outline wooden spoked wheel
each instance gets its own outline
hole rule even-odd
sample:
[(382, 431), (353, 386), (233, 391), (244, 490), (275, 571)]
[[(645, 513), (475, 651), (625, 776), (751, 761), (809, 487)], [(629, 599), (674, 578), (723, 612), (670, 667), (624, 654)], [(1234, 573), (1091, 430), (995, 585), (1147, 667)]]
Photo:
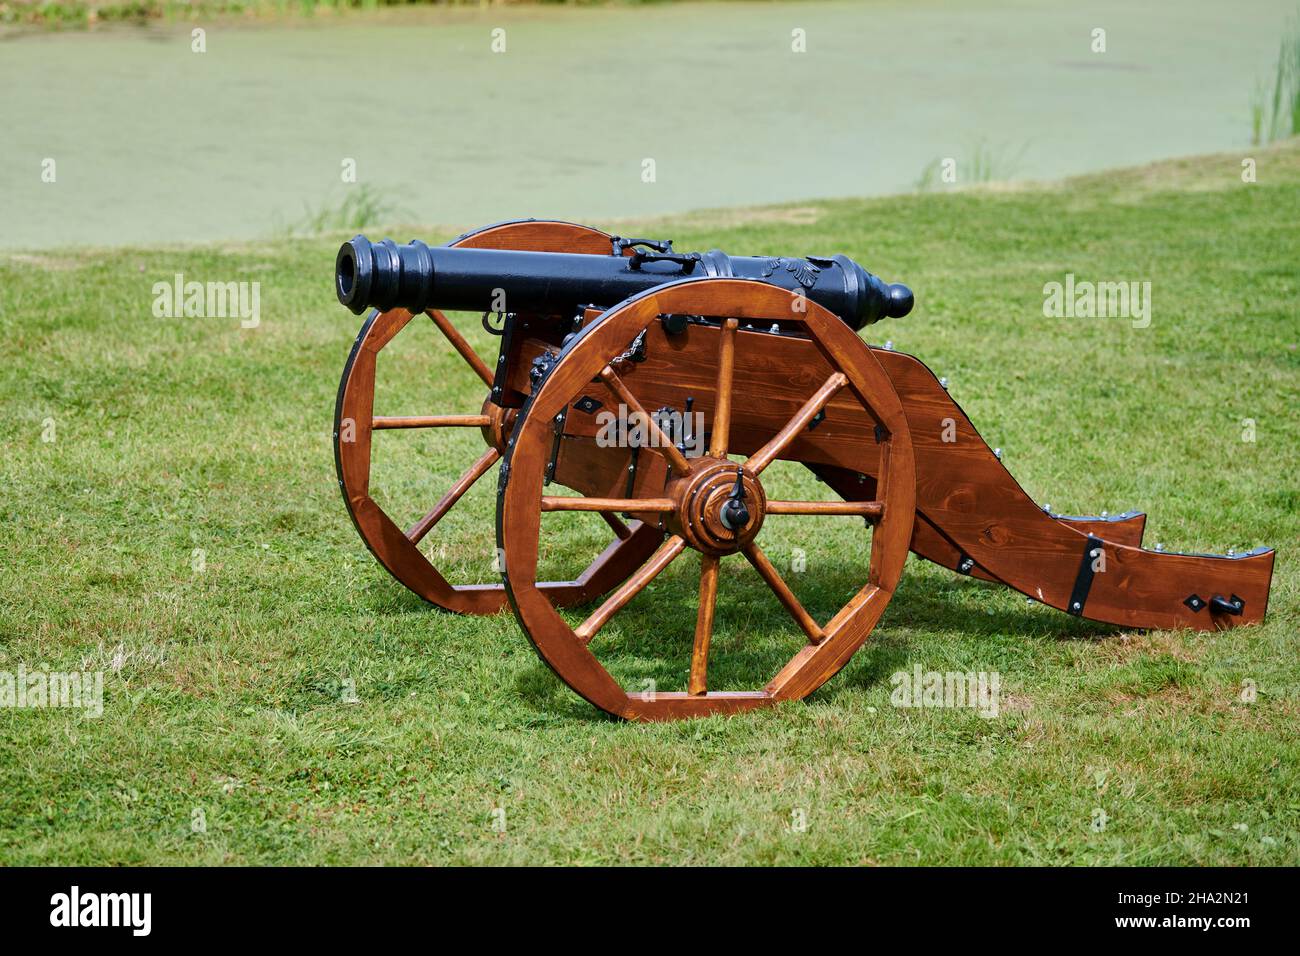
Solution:
[[(907, 555), (915, 509), (915, 472), (910, 434), (898, 396), (878, 360), (848, 326), (817, 304), (761, 281), (720, 279), (683, 279), (632, 298), (610, 310), (567, 345), (525, 407), (506, 457), (506, 483), (498, 507), (498, 543), (504, 555), (504, 581), (518, 620), (544, 661), (576, 692), (603, 710), (628, 719), (659, 720), (737, 711), (805, 697), (840, 670), (873, 629), (897, 584)], [(663, 380), (629, 358), (629, 343), (639, 339), (645, 351), (670, 355), (696, 396), (696, 407), (711, 424), (705, 453), (689, 459), (653, 424), (646, 445), (667, 460), (661, 488), (642, 486), (628, 499), (555, 497), (543, 492), (554, 418), (565, 409), (619, 404), (642, 417), (662, 393)], [(535, 581), (544, 513), (577, 510), (622, 512), (658, 524), (668, 535), (651, 557), (579, 625), (569, 625)], [(681, 692), (630, 692), (621, 687), (593, 653), (603, 627), (687, 549), (700, 553), (699, 602), (693, 641), (689, 685)], [(766, 686), (752, 690), (709, 691), (707, 673), (721, 559), (742, 553), (791, 615), (791, 631), (804, 637), (804, 644)], [(867, 584), (823, 625), (805, 610), (760, 547), (761, 531), (766, 514), (859, 516), (873, 523)], [(775, 459), (792, 457), (802, 434), (833, 406), (838, 428), (850, 426), (879, 472), (875, 501), (771, 501), (763, 487), (763, 472)], [(803, 335), (817, 347), (812, 361), (779, 370), (781, 350), (767, 331), (774, 322), (788, 335)], [(771, 402), (763, 381), (801, 382), (785, 405)], [(659, 316), (706, 316), (673, 335)], [(749, 454), (742, 463), (729, 458), (732, 452)]]
[[(495, 468), (518, 410), (501, 407), (490, 400), (494, 374), (445, 314), (432, 309), (426, 316), (467, 364), (466, 376), (477, 376), (485, 387), (482, 407), (449, 413), (375, 417), (374, 410), (377, 354), (416, 317), (404, 308), (372, 313), (358, 334), (342, 376), (336, 405), (334, 440), (338, 480), (346, 504), (359, 534), (380, 564), (401, 583), (424, 599), (452, 612), (492, 614), (504, 607), (505, 595), (501, 584), (451, 584), (433, 565), (418, 546), (478, 480)], [(413, 525), (404, 530), (373, 500), (370, 490), (372, 442), (376, 431), (416, 428), (469, 428), (481, 430), (487, 448)], [(635, 523), (618, 527), (619, 535), (576, 580), (540, 585), (548, 599), (564, 606), (592, 601), (622, 581), (653, 552), (663, 537), (655, 527)], [(570, 223), (529, 220), (492, 226), (455, 240), (454, 246), (610, 255), (612, 237), (598, 230)], [(491, 538), (484, 530), (485, 556)]]

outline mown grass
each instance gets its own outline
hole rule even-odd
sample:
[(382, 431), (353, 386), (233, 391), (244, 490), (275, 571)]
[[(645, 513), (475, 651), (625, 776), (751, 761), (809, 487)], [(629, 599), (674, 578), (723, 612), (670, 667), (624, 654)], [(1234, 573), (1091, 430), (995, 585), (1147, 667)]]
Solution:
[[(437, 613), (401, 589), (366, 554), (338, 501), (329, 442), (335, 386), (357, 324), (330, 294), (335, 236), (223, 246), (11, 254), (0, 265), (0, 321), (8, 351), (0, 391), (4, 502), (0, 669), (105, 670), (105, 712), (98, 720), (65, 710), (0, 710), (0, 863), (476, 863), (1295, 864), (1300, 861), (1298, 586), (1300, 361), (1297, 313), (1300, 150), (1294, 140), (1257, 152), (1258, 183), (1242, 183), (1239, 156), (1206, 157), (1038, 187), (824, 203), (624, 225), (618, 231), (672, 235), (679, 248), (846, 254), (917, 289), (917, 313), (868, 334), (926, 358), (1034, 497), (1068, 513), (1147, 509), (1149, 543), (1213, 552), (1267, 543), (1280, 549), (1268, 623), (1221, 634), (1125, 632), (1073, 619), (1003, 590), (913, 560), (879, 628), (844, 672), (806, 702), (741, 717), (645, 727), (613, 722), (570, 693), (537, 659), (510, 615), (481, 620)], [(681, 685), (694, 610), (694, 561), (684, 557), (600, 636), (600, 652), (623, 681)], [(728, 686), (761, 685), (797, 644), (780, 609), (741, 565), (725, 564), (714, 677)], [(481, 390), (423, 325), (384, 355), (379, 413), (477, 407)], [(807, 571), (787, 575), (809, 607), (823, 614), (861, 583), (861, 526), (828, 518), (810, 531), (772, 520), (769, 552), (788, 570), (796, 546), (807, 552)], [(419, 513), (476, 450), (472, 434), (447, 443), (414, 434), (381, 436), (376, 484), (401, 521)], [(1042, 285), (1069, 272), (1090, 279), (1152, 281), (1153, 322), (1143, 331), (1120, 319), (1045, 320)], [(1003, 688), (1002, 714), (891, 708), (889, 675), (919, 664), (926, 670), (998, 670)], [(262, 325), (242, 330), (237, 319), (155, 319), (151, 286), (179, 271), (189, 279), (262, 282)], [(429, 541), (439, 564), (490, 581), (492, 493), (486, 481)], [(572, 516), (546, 536), (547, 562), (573, 568), (603, 541), (600, 528)], [(472, 316), (462, 326), (485, 352), (491, 345)], [(1259, 688), (1254, 704), (1241, 700), (1246, 679)]]

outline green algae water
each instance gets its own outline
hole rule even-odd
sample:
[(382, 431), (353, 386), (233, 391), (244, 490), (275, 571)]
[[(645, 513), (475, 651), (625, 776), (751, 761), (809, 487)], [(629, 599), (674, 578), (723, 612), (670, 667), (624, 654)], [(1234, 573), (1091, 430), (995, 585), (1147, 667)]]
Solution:
[(522, 8), (332, 16), (275, 24), (203, 23), (205, 52), (195, 52), (190, 23), (83, 33), (9, 35), (0, 44), (0, 245), (11, 248), (255, 238), (272, 234), (364, 186), (388, 205), (386, 220), (470, 226), (521, 215), (600, 221), (707, 208), (908, 191), (947, 157), (957, 172), (992, 178), (1048, 178), (1186, 154), (1239, 148), (1249, 155), (1251, 89), (1269, 71), (1294, 0), (1069, 3), (1059, 0), (889, 3), (703, 3), (591, 9)]

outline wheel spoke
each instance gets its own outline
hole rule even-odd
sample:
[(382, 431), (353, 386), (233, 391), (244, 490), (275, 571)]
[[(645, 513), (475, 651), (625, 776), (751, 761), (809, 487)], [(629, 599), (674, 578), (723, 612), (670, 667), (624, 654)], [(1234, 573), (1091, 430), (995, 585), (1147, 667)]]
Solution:
[(880, 501), (814, 501), (792, 500), (768, 500), (764, 509), (767, 514), (853, 516), (862, 517), (869, 520), (879, 520), (884, 514), (884, 503)]
[(432, 510), (407, 530), (406, 537), (414, 544), (418, 544), (441, 518), (449, 511), (464, 494), (500, 457), (500, 453), (494, 448), (489, 448), (457, 481), (439, 501)]
[(776, 595), (779, 600), (807, 635), (811, 643), (818, 644), (824, 639), (825, 633), (803, 607), (762, 550), (753, 542), (743, 549), (745, 555), (755, 569)]
[(673, 468), (684, 476), (691, 472), (691, 465), (682, 452), (663, 431), (658, 424), (648, 413), (611, 366), (606, 365), (599, 376), (629, 410), (633, 414), (639, 415), (648, 425), (654, 440), (654, 444), (666, 455)]
[(437, 416), (375, 416), (372, 421), (372, 429), (390, 429), (456, 427), (486, 427), (492, 423), (488, 415), (439, 415)]
[(745, 463), (748, 471), (756, 476), (775, 460), (830, 401), (837, 392), (847, 384), (847, 378), (843, 373), (835, 372), (826, 381), (771, 440), (751, 456)]
[(714, 555), (701, 554), (701, 569), (697, 620), (692, 653), (688, 692), (693, 695), (706, 694), (709, 647), (712, 633), (719, 574), (719, 559)]
[(676, 506), (673, 500), (669, 498), (624, 499), (571, 496), (542, 496), (541, 501), (542, 512), (573, 511), (611, 513), (666, 513), (674, 511)]
[(632, 536), (632, 529), (620, 519), (618, 515), (610, 511), (600, 511), (601, 516), (613, 531), (619, 540), (626, 540)]
[(723, 321), (720, 334), (717, 378), (715, 392), (715, 409), (709, 454), (713, 457), (720, 458), (726, 457), (729, 443), (736, 332), (739, 324), (737, 318), (728, 318)]
[(580, 625), (573, 632), (583, 644), (587, 644), (612, 616), (625, 606), (680, 554), (685, 547), (684, 539), (674, 534), (659, 548), (646, 564), (635, 573)]
[(488, 366), (446, 316), (440, 310), (429, 310), (427, 314), (461, 356), (479, 376), (490, 389), (494, 383), (494, 377)]

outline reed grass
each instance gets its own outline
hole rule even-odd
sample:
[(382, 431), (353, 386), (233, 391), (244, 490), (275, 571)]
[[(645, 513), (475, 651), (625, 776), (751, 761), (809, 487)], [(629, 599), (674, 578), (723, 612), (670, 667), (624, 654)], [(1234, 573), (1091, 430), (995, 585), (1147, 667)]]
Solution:
[(1300, 132), (1300, 12), (1290, 23), (1280, 41), (1279, 54), (1270, 80), (1259, 79), (1251, 96), (1252, 145), (1259, 145), (1283, 139)]

